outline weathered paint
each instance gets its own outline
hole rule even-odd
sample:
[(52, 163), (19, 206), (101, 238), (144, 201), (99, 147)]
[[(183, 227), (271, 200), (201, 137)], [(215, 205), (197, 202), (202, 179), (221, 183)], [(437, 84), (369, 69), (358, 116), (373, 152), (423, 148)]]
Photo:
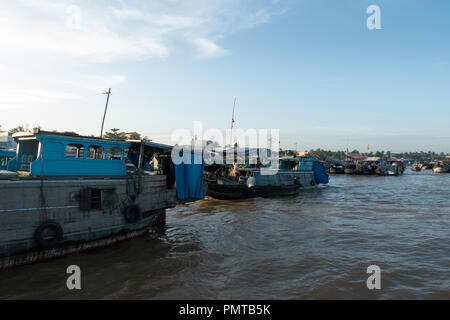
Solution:
[[(160, 222), (165, 217), (154, 214), (160, 211), (177, 205), (176, 191), (166, 189), (166, 175), (138, 175), (133, 177), (102, 179), (62, 179), (34, 180), (30, 179), (0, 180), (0, 256), (3, 261), (11, 261), (11, 257), (20, 254), (27, 256), (31, 253), (31, 258), (23, 258), (34, 260), (38, 257), (52, 256), (52, 254), (41, 254), (34, 237), (35, 230), (45, 221), (54, 221), (60, 225), (63, 231), (63, 241), (60, 246), (54, 249), (57, 255), (65, 254), (67, 245), (73, 250), (86, 247), (86, 243), (94, 242), (87, 247), (102, 245), (104, 239), (130, 234), (134, 234), (140, 230), (148, 229), (156, 220)], [(101, 208), (82, 211), (80, 205), (80, 191), (87, 188), (101, 190)], [(124, 208), (130, 204), (138, 205), (143, 213), (143, 219), (135, 223), (129, 223), (124, 216)]]

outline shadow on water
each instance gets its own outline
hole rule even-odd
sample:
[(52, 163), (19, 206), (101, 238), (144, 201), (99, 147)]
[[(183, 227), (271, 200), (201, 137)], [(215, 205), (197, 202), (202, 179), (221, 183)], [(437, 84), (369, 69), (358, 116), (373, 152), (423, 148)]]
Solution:
[[(330, 185), (302, 192), (296, 197), (226, 201), (209, 199), (168, 209), (167, 226), (153, 230), (143, 237), (114, 246), (86, 253), (76, 254), (56, 260), (0, 272), (0, 298), (111, 299), (326, 299), (371, 299), (450, 298), (450, 279), (447, 274), (450, 266), (450, 217), (450, 200), (448, 196), (449, 175), (409, 172), (401, 177), (332, 176)], [(82, 268), (82, 291), (70, 292), (66, 287), (66, 267), (73, 264)], [(382, 290), (369, 291), (366, 286), (367, 266), (377, 264), (382, 271)]]

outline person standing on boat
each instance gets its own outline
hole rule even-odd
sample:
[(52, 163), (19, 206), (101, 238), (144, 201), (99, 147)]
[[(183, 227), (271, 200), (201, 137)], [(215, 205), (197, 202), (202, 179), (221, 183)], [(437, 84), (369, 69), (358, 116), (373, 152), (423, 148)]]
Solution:
[(250, 188), (255, 186), (256, 180), (253, 174), (251, 174), (251, 175), (247, 180), (247, 186)]
[(233, 175), (235, 178), (237, 182), (239, 178), (239, 166), (236, 160), (235, 161), (233, 168)]

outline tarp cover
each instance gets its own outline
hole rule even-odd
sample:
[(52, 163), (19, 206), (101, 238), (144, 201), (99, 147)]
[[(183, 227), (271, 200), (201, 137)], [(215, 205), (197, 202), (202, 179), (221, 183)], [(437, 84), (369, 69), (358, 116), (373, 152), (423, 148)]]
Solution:
[(318, 161), (314, 161), (313, 165), (313, 169), (315, 178), (317, 184), (328, 184), (329, 182), (329, 177), (326, 171), (325, 167), (323, 163)]
[[(176, 186), (178, 198), (180, 200), (193, 199), (191, 200), (204, 199), (203, 171), (204, 173), (204, 161), (203, 157), (199, 155), (195, 155), (192, 152), (191, 157), (191, 164), (187, 164), (183, 163), (179, 164), (175, 164), (175, 170)], [(201, 162), (201, 164), (196, 164), (196, 162)], [(202, 157), (201, 160), (197, 157)], [(195, 163), (194, 160), (195, 158), (197, 158)]]

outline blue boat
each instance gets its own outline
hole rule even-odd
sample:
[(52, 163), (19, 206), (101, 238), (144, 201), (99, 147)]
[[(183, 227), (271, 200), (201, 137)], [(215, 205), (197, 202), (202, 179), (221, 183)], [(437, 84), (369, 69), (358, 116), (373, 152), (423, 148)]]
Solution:
[(6, 170), (9, 163), (12, 159), (16, 157), (16, 152), (12, 150), (0, 149), (0, 170)]
[[(32, 133), (20, 133), (13, 136), (18, 145), (15, 153), (5, 153), (9, 161), (6, 171), (0, 171), (0, 269), (57, 257), (72, 253), (109, 245), (145, 234), (152, 226), (165, 222), (166, 209), (176, 206), (180, 200), (186, 201), (186, 197), (202, 199), (204, 190), (197, 188), (203, 177), (202, 167), (180, 164), (176, 167), (171, 160), (171, 146), (145, 141), (131, 141), (113, 140), (82, 136), (75, 134), (49, 132), (37, 130)], [(176, 172), (184, 173), (175, 176)], [(177, 191), (180, 185), (184, 188)]]

